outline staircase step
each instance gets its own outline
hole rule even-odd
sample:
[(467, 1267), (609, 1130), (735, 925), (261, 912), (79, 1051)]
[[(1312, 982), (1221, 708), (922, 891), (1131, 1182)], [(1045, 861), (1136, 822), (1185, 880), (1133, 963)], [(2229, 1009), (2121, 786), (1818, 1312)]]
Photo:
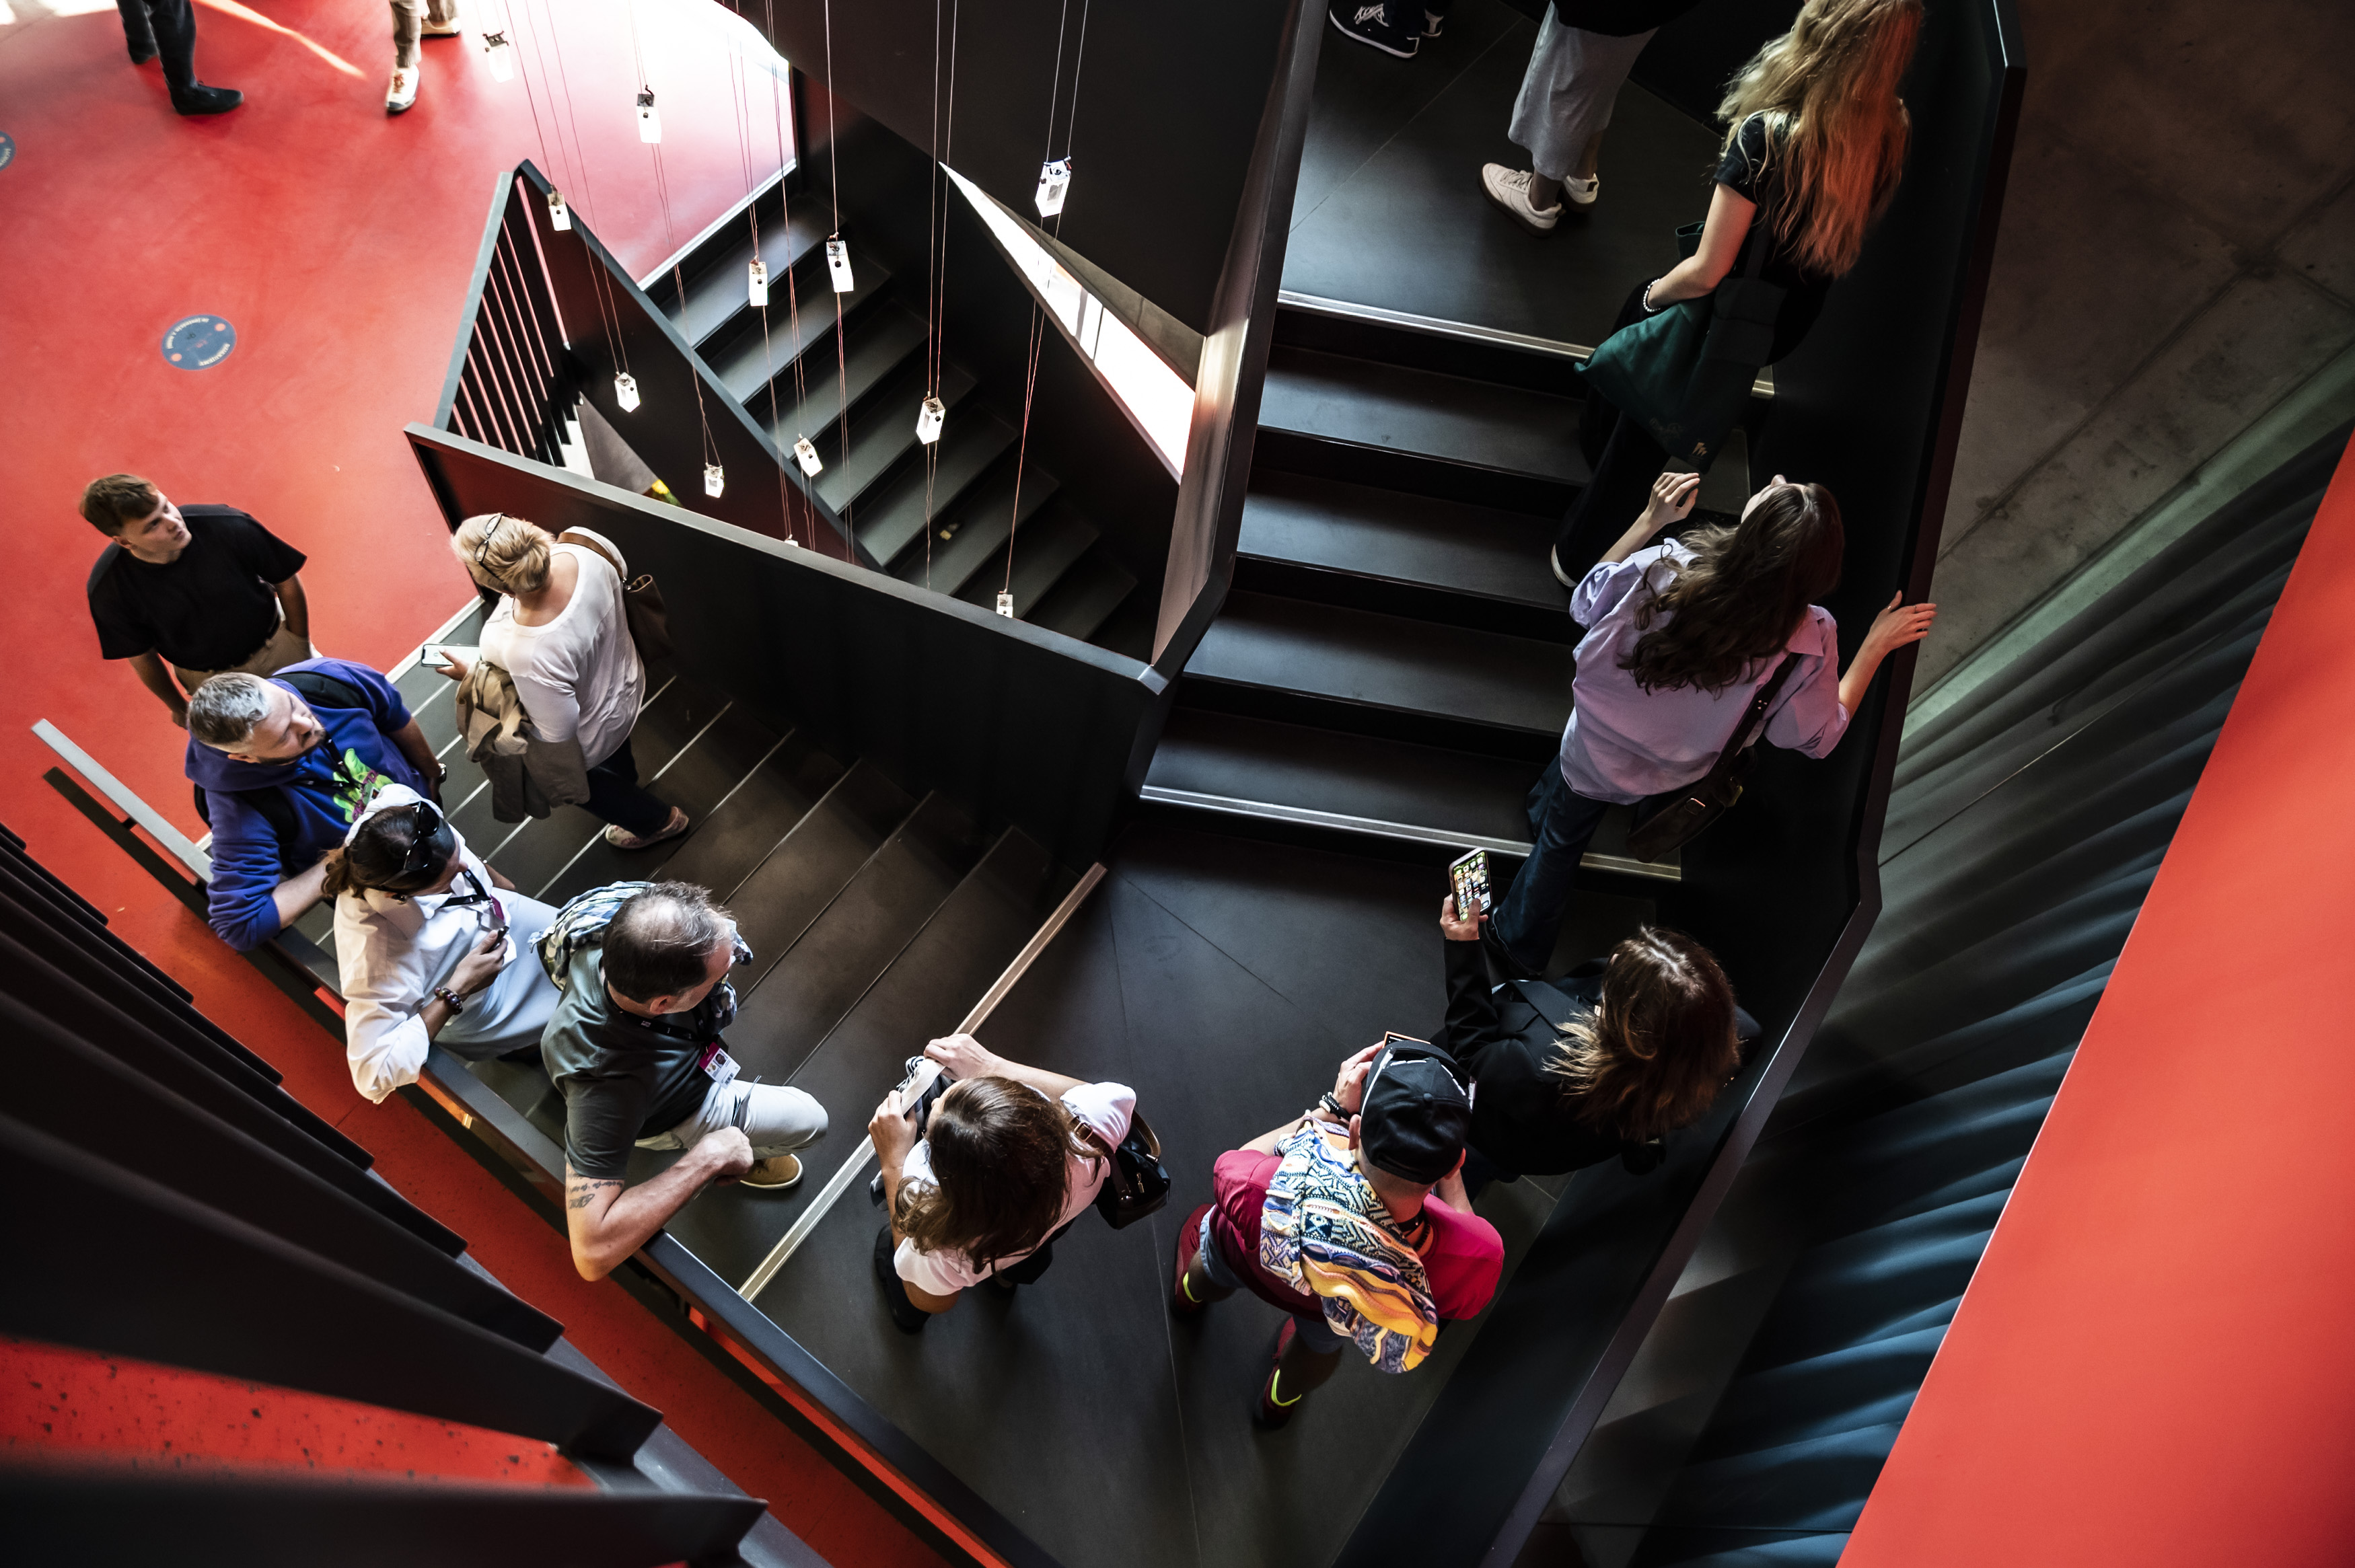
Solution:
[[(998, 590), (1010, 587), (1017, 619), (1024, 618), (1099, 538), (1097, 531), (1068, 502), (1059, 496), (1015, 531), (1007, 546), (994, 553), (985, 567), (956, 595), (968, 603), (995, 610)], [(1029, 485), (1044, 476), (1035, 471), (1025, 482), (1026, 508)], [(1012, 556), (1010, 579), (1007, 569), (1009, 552)]]
[(1570, 708), (1574, 667), (1569, 646), (1259, 593), (1234, 592), (1187, 665), (1181, 701), (1188, 705), (1341, 729), (1393, 739), (1538, 759), (1552, 753)]
[[(537, 897), (606, 826), (578, 805), (559, 807), (547, 817), (513, 824), (497, 822), (491, 813), (491, 791), (485, 781), (451, 812), (451, 820), (473, 848), (522, 890)], [(656, 794), (664, 793), (659, 773), (721, 714), (728, 703), (680, 678), (650, 681), (650, 695), (630, 740), (640, 780)]]
[[(815, 482), (822, 499), (839, 514), (855, 517), (858, 500), (918, 447), (914, 423), (927, 390), (922, 365), (910, 365), (870, 397), (865, 408), (853, 413), (848, 432), (848, 452), (844, 454), (842, 431), (836, 427), (823, 439), (814, 437), (826, 465)], [(938, 396), (953, 410), (975, 385), (972, 376), (951, 364), (943, 367)]]
[[(898, 562), (905, 580), (923, 582), (922, 535), (926, 526), (928, 474), (922, 461), (907, 464), (858, 508), (857, 531), (860, 543), (888, 568)], [(931, 514), (935, 528), (952, 523), (966, 493), (1016, 442), (1013, 429), (978, 406), (967, 406), (945, 425), (929, 478)], [(947, 542), (935, 537), (932, 548), (936, 555)]]
[(1578, 398), (1585, 391), (1576, 367), (1583, 359), (1572, 346), (1420, 318), (1372, 313), (1335, 302), (1308, 302), (1286, 299), (1280, 301), (1275, 334), (1277, 346), (1313, 350)]
[[(953, 506), (935, 511), (935, 528), (928, 560), (922, 549), (911, 549), (897, 573), (902, 579), (946, 594), (955, 594), (978, 580), (989, 561), (1002, 559), (1002, 546), (1015, 527), (1016, 461), (1004, 457)], [(1032, 465), (1020, 477), (1021, 522), (1027, 525), (1055, 495), (1059, 482)], [(994, 586), (988, 602), (994, 609)]]
[(1578, 402), (1564, 397), (1308, 350), (1278, 348), (1272, 355), (1260, 417), (1259, 465), (1559, 517), (1588, 474), (1576, 439)]
[[(1130, 599), (1137, 580), (1099, 545), (1079, 558), (1030, 612), (1020, 617), (1030, 624), (1082, 641), (1092, 641)], [(1147, 652), (1132, 652), (1139, 660), (1149, 659), (1150, 627), (1138, 634)], [(1118, 625), (1126, 626), (1129, 618), (1124, 612)]]
[(669, 876), (668, 866), (705, 825), (711, 811), (777, 747), (780, 737), (741, 707), (730, 705), (693, 743), (676, 756), (651, 787), (661, 798), (687, 811), (694, 823), (687, 834), (641, 851), (624, 851), (593, 836), (576, 859), (532, 895), (557, 906), (580, 892), (617, 880), (657, 880)]
[(667, 877), (711, 888), (724, 902), (843, 775), (844, 766), (798, 731), (790, 734), (751, 768), (683, 842), (665, 869)]
[(856, 762), (728, 896), (743, 938), (755, 952), (754, 961), (737, 971), (739, 993), (749, 993), (824, 912), (879, 848), (898, 830), (916, 806), (916, 802), (869, 762)]
[[(985, 854), (989, 843), (963, 810), (937, 792), (929, 795), (863, 865), (777, 962), (742, 997), (737, 1022), (729, 1032), (730, 1050), (745, 1066), (769, 1081), (790, 1077), (890, 966)], [(922, 1047), (918, 1041), (906, 1044), (901, 1055)]]
[(1545, 640), (1575, 642), (1582, 633), (1565, 613), (1567, 593), (1553, 578), (1546, 560), (1553, 523), (1521, 514), (1279, 471), (1255, 473), (1241, 521), (1236, 586)]
[[(676, 298), (676, 287), (664, 287), (658, 302), (683, 337), (699, 350), (741, 313), (752, 314), (748, 302), (749, 264), (755, 253), (751, 237), (740, 214), (736, 224), (711, 238), (707, 255), (680, 268), (687, 285), (684, 304)], [(785, 319), (784, 274), (816, 259), (822, 270), (822, 243), (827, 232), (824, 210), (805, 200), (792, 211), (790, 224), (772, 207), (762, 212), (760, 251), (770, 270), (773, 330), (782, 334)], [(830, 326), (833, 308), (828, 304), (825, 313)]]
[[(785, 429), (783, 445), (788, 449), (798, 433), (815, 437), (837, 418), (841, 406), (834, 313), (829, 305), (822, 315), (804, 310), (796, 335), (783, 313), (773, 307), (765, 341), (757, 313), (704, 354), (722, 385), (762, 424)], [(923, 325), (893, 300), (874, 298), (872, 290), (844, 297), (843, 330), (847, 351), (851, 406), (922, 346)]]

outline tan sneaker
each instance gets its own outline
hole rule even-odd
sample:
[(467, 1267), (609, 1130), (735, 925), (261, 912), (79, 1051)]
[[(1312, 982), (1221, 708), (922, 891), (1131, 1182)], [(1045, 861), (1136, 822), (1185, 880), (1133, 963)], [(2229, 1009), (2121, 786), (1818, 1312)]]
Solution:
[(645, 849), (687, 832), (691, 824), (688, 814), (682, 809), (674, 806), (669, 819), (663, 828), (655, 834), (642, 838), (629, 833), (617, 824), (608, 825), (602, 835), (605, 842), (618, 849), (631, 851)]
[(1492, 162), (1482, 166), (1481, 177), (1484, 193), (1524, 228), (1538, 235), (1552, 232), (1565, 210), (1561, 203), (1541, 209), (1532, 207), (1529, 193), (1532, 176), (1530, 171), (1510, 169)]
[(799, 1183), (803, 1176), (803, 1167), (797, 1157), (790, 1153), (757, 1160), (740, 1180), (741, 1184), (751, 1188), (773, 1191), (788, 1190)]

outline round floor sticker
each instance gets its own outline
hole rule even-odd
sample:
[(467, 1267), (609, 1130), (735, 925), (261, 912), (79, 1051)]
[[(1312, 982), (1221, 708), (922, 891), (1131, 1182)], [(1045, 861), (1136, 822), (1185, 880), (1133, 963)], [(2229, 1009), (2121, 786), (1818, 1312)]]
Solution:
[(217, 366), (230, 354), (236, 344), (235, 328), (223, 318), (210, 314), (195, 314), (175, 323), (162, 338), (162, 352), (169, 363), (185, 369), (198, 370)]
[(16, 149), (12, 138), (5, 133), (0, 133), (0, 168), (5, 168), (12, 162)]

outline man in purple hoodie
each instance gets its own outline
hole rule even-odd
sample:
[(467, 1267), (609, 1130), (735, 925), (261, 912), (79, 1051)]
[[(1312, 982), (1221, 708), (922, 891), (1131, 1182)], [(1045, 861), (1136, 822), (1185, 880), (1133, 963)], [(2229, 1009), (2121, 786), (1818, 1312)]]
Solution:
[(443, 768), (394, 687), (382, 674), (364, 665), (327, 658), (293, 663), (268, 679), (242, 673), (218, 674), (201, 683), (188, 700), (186, 775), (199, 787), (199, 802), (213, 831), (208, 920), (218, 934), (240, 952), (267, 942), (322, 895), (322, 857), (343, 841), (367, 800), (380, 784), (396, 781), (438, 800)]

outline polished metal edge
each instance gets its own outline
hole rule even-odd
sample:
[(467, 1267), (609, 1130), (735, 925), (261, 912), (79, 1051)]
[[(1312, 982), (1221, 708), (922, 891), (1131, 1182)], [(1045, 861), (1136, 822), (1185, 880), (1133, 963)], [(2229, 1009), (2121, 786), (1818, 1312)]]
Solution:
[(46, 718), (33, 724), (32, 731), (127, 817), (147, 832), (160, 846), (197, 876), (208, 883), (211, 872), (210, 857)]

